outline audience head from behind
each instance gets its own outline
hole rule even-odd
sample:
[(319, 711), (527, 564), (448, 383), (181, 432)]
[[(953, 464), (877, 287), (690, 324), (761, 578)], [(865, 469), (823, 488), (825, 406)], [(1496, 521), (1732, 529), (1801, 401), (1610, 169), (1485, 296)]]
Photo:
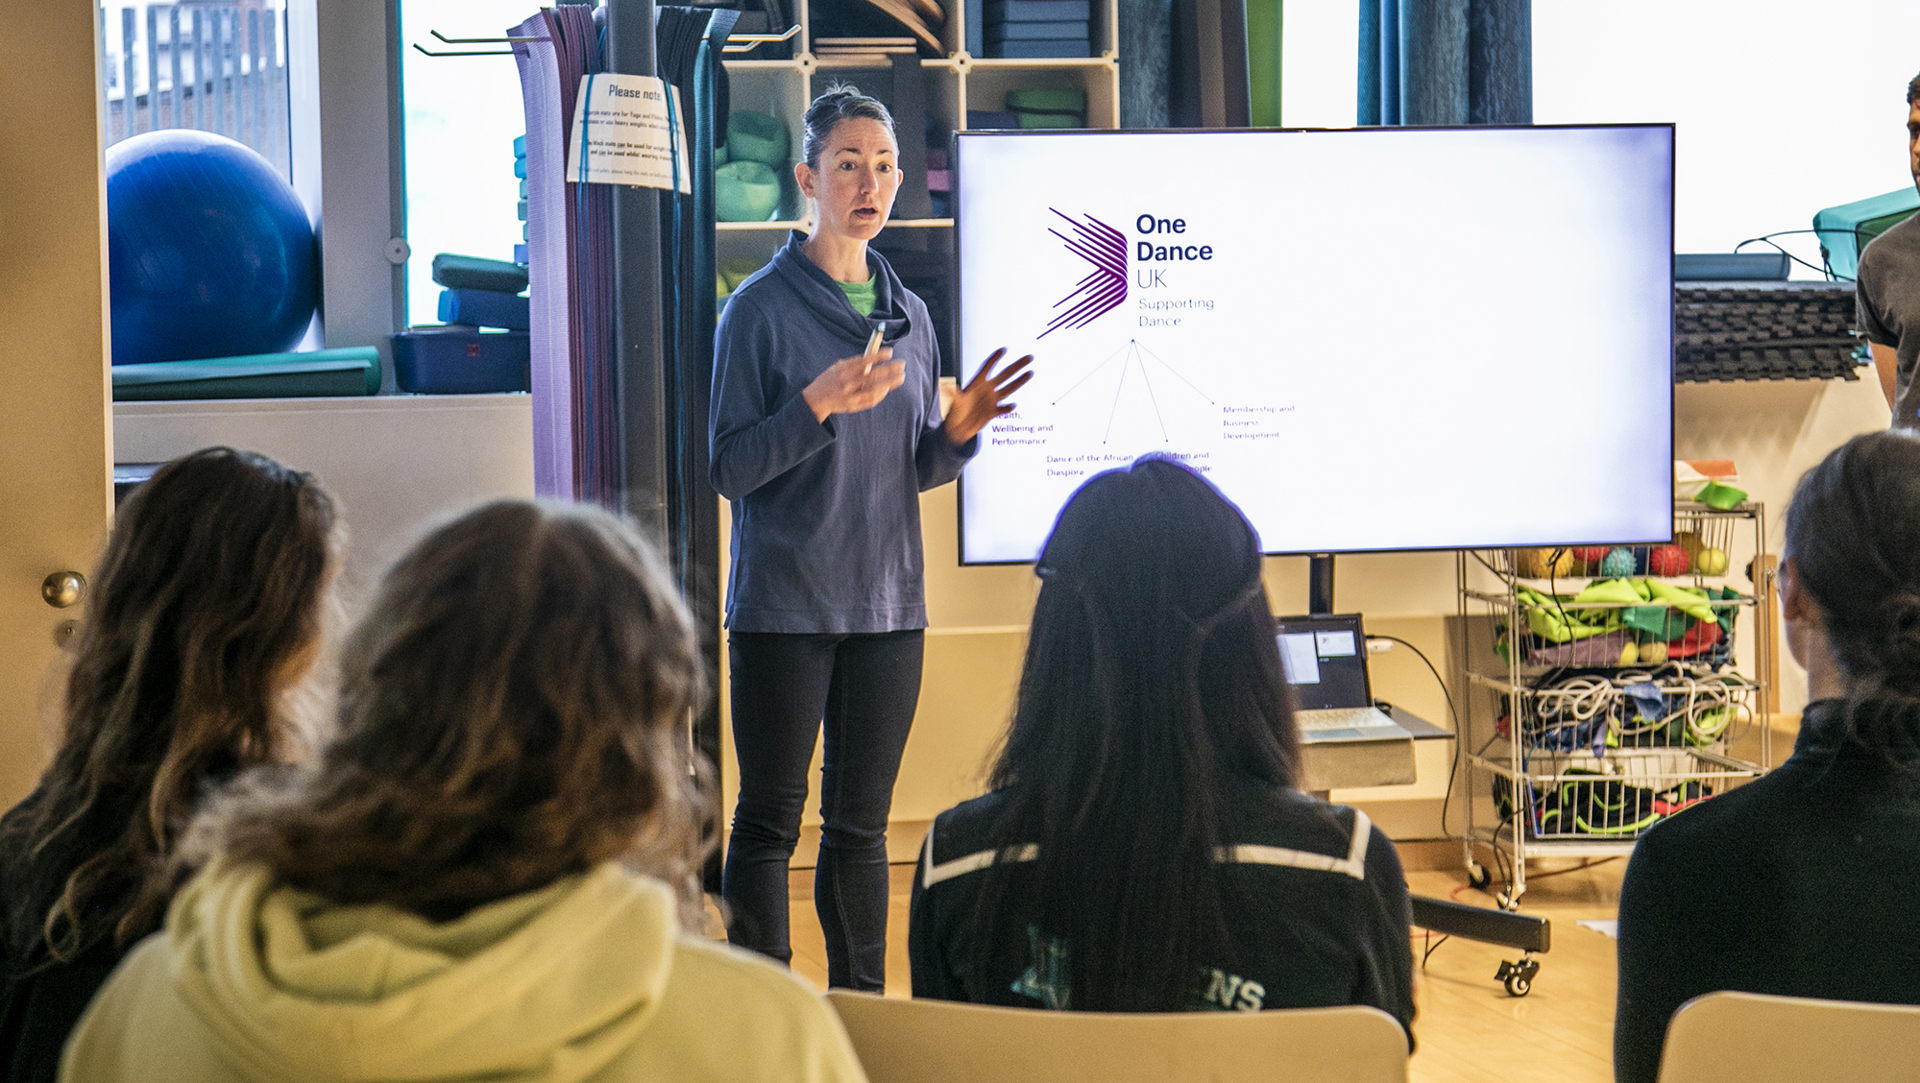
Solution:
[(1854, 437), (1802, 477), (1787, 514), (1780, 586), (1789, 652), (1807, 669), (1810, 700), (1878, 700), (1920, 705), (1920, 436), (1905, 430), (1893, 430)]
[[(1262, 581), (1260, 544), (1247, 519), (1204, 478), (1176, 461), (1151, 458), (1089, 480), (1063, 509), (1035, 569), (1042, 579), (1012, 725), (990, 777), (1006, 839), (1037, 843), (1034, 934), (1058, 944), (1073, 1008), (1088, 1010), (1179, 1010), (1196, 1005), (1207, 968), (1230, 955), (1227, 903), (1213, 869), (1233, 780), (1269, 788), (1292, 788), (1299, 777), (1299, 743)], [(984, 973), (995, 944), (1021, 932), (995, 927), (1017, 919), (1006, 903), (1019, 867), (1004, 863), (990, 870), (982, 891), (974, 967)]]
[(211, 447), (165, 464), (122, 504), (89, 583), (67, 662), (61, 745), (35, 791), (0, 820), (0, 899), (6, 957), (15, 971), (88, 959), (107, 960), (158, 927), (178, 880), (173, 853), (195, 805), (209, 789), (251, 766), (291, 759), (300, 742), (284, 702), (318, 657), (338, 555), (335, 502), (313, 477), (253, 453)]
[(388, 570), (342, 649), (336, 732), (331, 743), (299, 772), (262, 772), (229, 789), (196, 820), (188, 848), (204, 865), (177, 897), (164, 932), (131, 953), (75, 1032), (63, 1069), (66, 1080), (510, 1079), (532, 1083), (668, 1078), (857, 1079), (858, 1069), (823, 1005), (787, 974), (688, 932), (700, 919), (697, 873), (711, 843), (703, 793), (710, 772), (691, 750), (686, 724), (700, 688), (693, 624), (659, 555), (622, 520), (595, 508), (510, 500), (484, 505), (432, 531)]
[(386, 572), (373, 603), (343, 645), (336, 737), (295, 785), (240, 788), (201, 823), (195, 849), (270, 869), (278, 881), (342, 904), (386, 904), (442, 922), (483, 904), (537, 889), (614, 859), (637, 858), (697, 908), (694, 872), (703, 853), (703, 819), (683, 726), (698, 685), (691, 622), (658, 555), (616, 518), (585, 507), (505, 501), (483, 507), (437, 529)]
[(1777, 586), (1788, 648), (1806, 672), (1808, 701), (1800, 712), (1791, 756), (1748, 782), (1702, 787), (1705, 799), (1660, 820), (1636, 840), (1619, 900), (1615, 1068), (1619, 1083), (1651, 1083), (1660, 1077), (1669, 1025), (1690, 1000), (1720, 990), (1884, 1004), (1920, 1004), (1920, 914), (1912, 905), (1920, 862), (1920, 684), (1920, 434), (1894, 429), (1853, 437), (1801, 477), (1787, 512)]
[(334, 502), (314, 478), (253, 453), (213, 447), (167, 463), (130, 494), (119, 509), (88, 583), (63, 667), (60, 745), (33, 791), (0, 819), (0, 1068), (8, 1079), (39, 1082), (54, 1077), (63, 1043), (90, 998), (130, 946), (159, 927), (182, 876), (178, 856), (192, 813), (207, 794), (250, 767), (294, 759), (307, 744), (296, 694), (321, 651), (339, 553)]
[(1041, 583), (1012, 730), (992, 775), (995, 789), (1035, 784), (1090, 788), (1111, 771), (1167, 774), (1171, 784), (1199, 783), (1230, 767), (1287, 787), (1297, 782), (1298, 740), (1263, 583), (1260, 543), (1246, 517), (1202, 476), (1173, 459), (1149, 458), (1089, 480), (1064, 507), (1035, 567)]

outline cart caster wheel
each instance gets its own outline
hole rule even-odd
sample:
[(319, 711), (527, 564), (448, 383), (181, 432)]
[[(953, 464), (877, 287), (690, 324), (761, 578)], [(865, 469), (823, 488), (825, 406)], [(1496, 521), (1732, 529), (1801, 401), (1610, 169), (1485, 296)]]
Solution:
[(1476, 864), (1468, 865), (1467, 870), (1469, 874), (1469, 885), (1476, 890), (1484, 890), (1491, 884), (1492, 872), (1488, 867)]
[(1507, 993), (1516, 998), (1527, 996), (1531, 989), (1531, 980), (1538, 972), (1540, 964), (1528, 957), (1523, 956), (1521, 960), (1514, 962), (1503, 962), (1496, 973), (1495, 978), (1503, 983)]

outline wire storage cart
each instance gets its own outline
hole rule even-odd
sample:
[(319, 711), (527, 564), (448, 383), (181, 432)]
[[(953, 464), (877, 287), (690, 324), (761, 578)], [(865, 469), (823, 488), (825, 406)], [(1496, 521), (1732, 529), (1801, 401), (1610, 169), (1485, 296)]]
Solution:
[(1771, 767), (1768, 680), (1772, 636), (1764, 507), (1751, 501), (1724, 510), (1686, 501), (1675, 505), (1672, 544), (1461, 552), (1457, 557), (1460, 657), (1468, 692), (1457, 754), (1467, 763), (1466, 864), (1477, 886), (1492, 881), (1481, 854), (1509, 868), (1499, 902), (1515, 909), (1526, 889), (1526, 862), (1541, 857), (1591, 858), (1629, 854), (1637, 838), (1657, 822), (1766, 772)]

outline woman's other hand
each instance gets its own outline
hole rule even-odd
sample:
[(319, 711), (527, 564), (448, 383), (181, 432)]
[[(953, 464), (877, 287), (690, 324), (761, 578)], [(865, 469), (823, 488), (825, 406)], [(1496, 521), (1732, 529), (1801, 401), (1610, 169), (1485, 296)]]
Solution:
[(1032, 373), (1026, 370), (1033, 360), (1032, 355), (1026, 355), (996, 374), (993, 369), (1008, 351), (1002, 348), (995, 351), (980, 368), (972, 380), (958, 391), (946, 416), (944, 426), (949, 439), (956, 445), (964, 444), (972, 439), (994, 419), (1012, 412), (1016, 406), (1006, 400), (1031, 378)]
[(824, 422), (830, 415), (865, 411), (877, 405), (893, 390), (904, 383), (904, 362), (891, 361), (891, 348), (881, 348), (871, 353), (842, 359), (824, 371), (802, 391), (802, 396), (818, 420)]

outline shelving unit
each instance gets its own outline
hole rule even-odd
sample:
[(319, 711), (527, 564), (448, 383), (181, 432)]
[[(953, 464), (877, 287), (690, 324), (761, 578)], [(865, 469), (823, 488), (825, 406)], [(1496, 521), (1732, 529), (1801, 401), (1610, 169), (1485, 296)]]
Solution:
[[(1541, 857), (1594, 858), (1627, 855), (1640, 835), (1670, 814), (1764, 774), (1772, 765), (1768, 677), (1773, 646), (1764, 508), (1752, 501), (1724, 511), (1685, 501), (1675, 505), (1675, 534), (1693, 545), (1688, 573), (1677, 577), (1588, 578), (1573, 549), (1462, 552), (1457, 557), (1460, 657), (1467, 692), (1457, 752), (1467, 777), (1464, 839), (1468, 872), (1481, 887), (1492, 879), (1480, 856), (1489, 850), (1512, 869), (1499, 903), (1513, 910), (1526, 890), (1526, 862)], [(1659, 571), (1658, 546), (1627, 547), (1641, 569)], [(1660, 643), (1656, 661), (1640, 661), (1641, 644)], [(1697, 553), (1710, 549), (1721, 555), (1704, 561), (1715, 574), (1701, 574)], [(1647, 598), (1628, 585), (1636, 579), (1649, 584)], [(1755, 750), (1750, 759), (1733, 755), (1735, 745)]]
[[(946, 56), (919, 60), (926, 79), (926, 109), (936, 131), (966, 131), (968, 110), (1000, 111), (1007, 91), (1017, 87), (1077, 87), (1086, 91), (1089, 127), (1111, 129), (1119, 127), (1118, 0), (1093, 0), (1091, 32), (1101, 55), (1092, 58), (1004, 59), (971, 56), (964, 47), (967, 7), (987, 0), (947, 0), (945, 23), (937, 29)], [(888, 101), (893, 69), (861, 57), (820, 57), (813, 54), (814, 28), (809, 0), (798, 0), (800, 28), (791, 59), (756, 59), (751, 52), (726, 60), (732, 108), (759, 111), (781, 120), (789, 129), (792, 159), (797, 160), (802, 145), (804, 112), (817, 91), (833, 80), (848, 80), (870, 95)], [(793, 229), (810, 229), (804, 202), (790, 187), (774, 219), (763, 222), (723, 222), (718, 224), (717, 260), (771, 259)], [(890, 253), (897, 248), (936, 254), (951, 252), (953, 219), (944, 217), (901, 219), (892, 219), (875, 247)], [(938, 315), (943, 308), (916, 286)], [(929, 139), (928, 147), (945, 147), (945, 139)], [(906, 170), (922, 169), (922, 163), (902, 162)]]

